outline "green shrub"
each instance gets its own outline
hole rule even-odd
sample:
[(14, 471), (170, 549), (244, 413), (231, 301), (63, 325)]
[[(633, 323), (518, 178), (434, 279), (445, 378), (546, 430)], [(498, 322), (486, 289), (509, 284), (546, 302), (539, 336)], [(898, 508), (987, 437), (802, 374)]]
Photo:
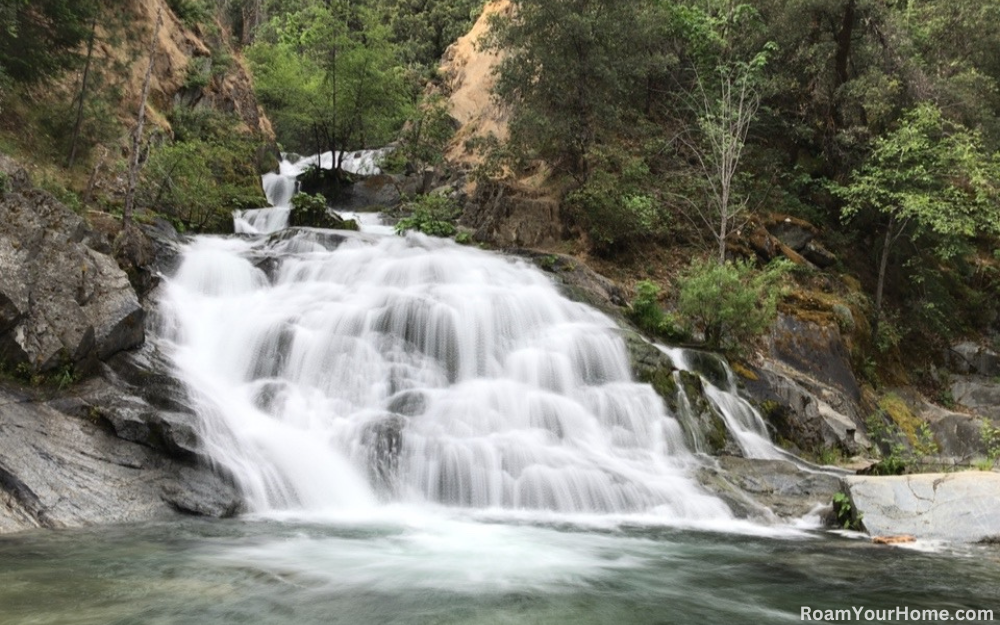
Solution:
[(442, 195), (433, 194), (419, 196), (404, 203), (403, 210), (411, 211), (411, 215), (399, 220), (395, 227), (397, 234), (402, 234), (410, 230), (415, 230), (431, 236), (444, 237), (452, 237), (458, 232), (453, 222), (459, 215), (460, 209), (452, 198)]
[(266, 206), (266, 201), (261, 190), (255, 160), (256, 143), (252, 138), (235, 136), (229, 139), (208, 141), (193, 139), (161, 147), (153, 151), (142, 172), (138, 198), (141, 206), (156, 211), (187, 231), (204, 232), (219, 232), (230, 231), (232, 222), (231, 210)]
[(602, 170), (595, 171), (583, 185), (566, 196), (565, 204), (574, 220), (586, 231), (591, 248), (598, 254), (610, 255), (640, 240), (662, 236), (667, 230), (669, 220), (656, 199), (638, 189), (638, 185), (628, 182), (632, 178), (642, 178), (644, 169), (636, 165), (627, 176)]
[(846, 493), (839, 491), (833, 495), (832, 504), (837, 523), (844, 529), (859, 531), (861, 530), (861, 514), (855, 515), (850, 498)]
[(202, 0), (168, 0), (168, 4), (177, 17), (187, 26), (191, 27), (210, 20), (212, 16), (212, 10), (209, 4)]
[(642, 280), (636, 284), (637, 294), (631, 305), (630, 316), (633, 322), (641, 329), (652, 335), (664, 338), (670, 341), (685, 341), (690, 339), (689, 333), (685, 330), (672, 313), (664, 312), (658, 301), (662, 290), (658, 285), (649, 280)]
[(775, 319), (778, 300), (782, 293), (781, 282), (789, 267), (788, 261), (774, 261), (763, 270), (759, 270), (750, 262), (739, 261), (720, 264), (713, 261), (695, 260), (678, 279), (678, 312), (704, 334), (705, 343), (712, 348), (738, 352), (748, 343), (766, 331)]
[(990, 468), (996, 465), (998, 459), (1000, 459), (1000, 427), (996, 427), (989, 420), (984, 420), (981, 427), (980, 434), (981, 440), (987, 451), (987, 458)]
[(327, 213), (327, 205), (326, 198), (321, 194), (298, 193), (292, 197), (291, 203), (291, 207), (293, 211), (302, 216), (303, 223), (313, 223), (322, 220)]

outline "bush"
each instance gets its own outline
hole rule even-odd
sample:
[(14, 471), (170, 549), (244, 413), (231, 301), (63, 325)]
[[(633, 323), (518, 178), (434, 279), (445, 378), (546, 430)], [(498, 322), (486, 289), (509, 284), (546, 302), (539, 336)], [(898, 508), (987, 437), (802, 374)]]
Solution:
[(198, 139), (180, 142), (154, 150), (143, 170), (139, 190), (140, 204), (162, 214), (184, 230), (200, 232), (219, 232), (230, 231), (232, 222), (231, 210), (260, 207), (267, 204), (261, 189), (254, 159), (256, 143), (250, 138), (234, 138), (224, 142), (209, 142)]
[(168, 4), (174, 13), (186, 26), (191, 27), (210, 20), (212, 16), (212, 7), (203, 0), (168, 0)]
[(583, 185), (566, 196), (565, 204), (574, 220), (586, 231), (592, 251), (607, 257), (642, 239), (655, 239), (666, 234), (670, 221), (667, 213), (656, 198), (649, 193), (650, 171), (643, 159), (609, 150), (593, 154), (598, 165)]
[(663, 311), (658, 301), (662, 289), (650, 280), (642, 280), (636, 284), (637, 294), (631, 305), (630, 316), (633, 322), (641, 329), (650, 334), (672, 341), (684, 341), (689, 340), (690, 336), (678, 322), (674, 315)]
[(399, 220), (395, 227), (397, 234), (402, 234), (410, 230), (415, 230), (431, 236), (452, 237), (458, 232), (453, 222), (459, 214), (460, 210), (452, 198), (442, 195), (424, 195), (408, 201), (403, 205), (403, 210), (413, 211), (410, 216)]
[(709, 347), (737, 352), (768, 329), (776, 317), (777, 303), (782, 291), (780, 284), (789, 267), (788, 261), (775, 261), (760, 271), (750, 262), (739, 261), (720, 264), (713, 261), (701, 261), (695, 260), (678, 279), (679, 294), (678, 311), (704, 334), (704, 340)]

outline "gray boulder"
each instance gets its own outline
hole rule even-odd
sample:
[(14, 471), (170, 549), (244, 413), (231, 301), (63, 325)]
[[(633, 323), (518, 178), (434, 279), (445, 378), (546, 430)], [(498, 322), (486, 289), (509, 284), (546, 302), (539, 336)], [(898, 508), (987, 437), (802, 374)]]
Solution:
[(12, 367), (24, 364), (32, 372), (43, 372), (68, 363), (78, 363), (95, 358), (102, 359), (142, 343), (144, 313), (127, 276), (112, 258), (93, 249), (91, 245), (102, 247), (100, 237), (91, 231), (82, 219), (45, 192), (31, 186), (24, 171), (7, 158), (0, 155), (0, 169), (12, 181), (0, 200), (0, 359)]
[(192, 461), (172, 459), (154, 448), (120, 439), (97, 413), (78, 419), (33, 398), (9, 389), (0, 389), (0, 404), (3, 416), (0, 420), (0, 534), (38, 527), (54, 528), (141, 521), (173, 517), (177, 512), (228, 516), (238, 512), (240, 501), (233, 486), (216, 474)]
[(963, 542), (993, 541), (1000, 538), (1000, 473), (960, 472), (947, 474), (923, 474), (900, 476), (848, 476), (843, 479), (843, 489), (850, 499), (853, 513), (860, 516), (862, 527), (873, 536), (911, 535), (918, 538)]
[(782, 519), (798, 519), (820, 508), (822, 515), (829, 514), (828, 504), (840, 487), (840, 472), (833, 469), (810, 468), (784, 460), (765, 460), (723, 456), (716, 460), (715, 464), (704, 467), (698, 474), (699, 481), (725, 501), (738, 517), (768, 520), (776, 516)]
[(945, 354), (947, 361), (951, 370), (961, 374), (976, 374), (989, 377), (1000, 376), (1000, 355), (994, 351), (973, 342), (963, 342), (951, 346)]
[(966, 376), (956, 376), (952, 378), (951, 392), (955, 402), (968, 408), (980, 416), (1000, 421), (1000, 383), (993, 379), (980, 376), (968, 375)]

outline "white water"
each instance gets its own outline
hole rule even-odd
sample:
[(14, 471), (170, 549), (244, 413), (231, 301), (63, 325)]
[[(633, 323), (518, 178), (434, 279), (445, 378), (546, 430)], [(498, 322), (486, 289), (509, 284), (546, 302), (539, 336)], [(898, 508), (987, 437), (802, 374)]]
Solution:
[[(794, 457), (777, 447), (771, 440), (765, 423), (759, 412), (747, 401), (739, 396), (735, 375), (725, 361), (710, 354), (703, 354), (702, 357), (713, 359), (726, 378), (712, 381), (698, 371), (691, 358), (692, 352), (681, 348), (673, 348), (657, 345), (658, 349), (668, 355), (677, 369), (697, 373), (701, 376), (706, 396), (712, 407), (723, 420), (728, 430), (732, 434), (744, 455), (749, 458), (768, 459), (793, 459)], [(688, 401), (686, 396), (681, 398), (683, 403)], [(683, 388), (683, 384), (678, 384), (678, 388)]]
[[(171, 342), (179, 372), (198, 402), (207, 454), (236, 478), (256, 512), (370, 510), (382, 500), (465, 508), (552, 511), (562, 513), (643, 513), (681, 521), (730, 519), (726, 505), (701, 490), (688, 475), (697, 462), (685, 448), (680, 428), (651, 387), (631, 381), (628, 355), (613, 323), (600, 313), (562, 297), (544, 274), (524, 263), (420, 235), (375, 238), (358, 234), (331, 251), (322, 247), (323, 238), (306, 231), (273, 242), (200, 238), (186, 248), (179, 272), (165, 287), (163, 336)], [(251, 261), (267, 255), (281, 259), (273, 280)]]
[[(234, 211), (234, 231), (239, 234), (270, 234), (288, 227), (292, 198), (298, 190), (298, 177), (310, 167), (316, 166), (317, 161), (323, 169), (332, 169), (335, 157), (331, 151), (318, 156), (300, 157), (293, 155), (283, 155), (278, 171), (262, 175), (262, 184), (267, 200), (272, 207)], [(387, 152), (387, 149), (341, 153), (341, 168), (348, 173), (364, 175), (373, 175), (381, 173), (378, 164)], [(362, 231), (377, 234), (392, 234), (394, 228), (382, 224), (380, 215), (376, 213), (355, 213), (339, 212), (343, 218), (357, 220)]]

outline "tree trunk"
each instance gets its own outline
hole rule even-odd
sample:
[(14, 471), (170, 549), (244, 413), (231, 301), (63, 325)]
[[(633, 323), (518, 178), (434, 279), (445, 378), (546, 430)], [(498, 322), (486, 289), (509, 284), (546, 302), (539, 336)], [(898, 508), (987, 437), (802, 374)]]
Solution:
[(154, 66), (158, 35), (162, 22), (162, 9), (158, 10), (151, 42), (149, 64), (144, 79), (137, 118), (137, 124), (133, 132), (130, 164), (128, 172), (128, 183), (122, 220), (123, 232), (127, 233), (131, 225), (134, 203), (135, 190), (139, 166), (139, 157), (145, 119), (145, 111), (149, 93), (152, 73)]
[(874, 317), (872, 323), (872, 337), (873, 341), (877, 341), (882, 312), (882, 305), (884, 293), (884, 287), (891, 247), (893, 239), (893, 231), (895, 227), (895, 217), (890, 215), (890, 220), (887, 227), (883, 246), (880, 257), (874, 306)]
[(86, 96), (96, 34), (97, 15), (96, 12), (92, 20), (85, 64), (82, 79), (76, 118), (72, 135), (70, 152), (67, 163), (67, 169), (71, 169), (74, 165), (77, 153), (78, 141), (82, 126), (84, 107)]

